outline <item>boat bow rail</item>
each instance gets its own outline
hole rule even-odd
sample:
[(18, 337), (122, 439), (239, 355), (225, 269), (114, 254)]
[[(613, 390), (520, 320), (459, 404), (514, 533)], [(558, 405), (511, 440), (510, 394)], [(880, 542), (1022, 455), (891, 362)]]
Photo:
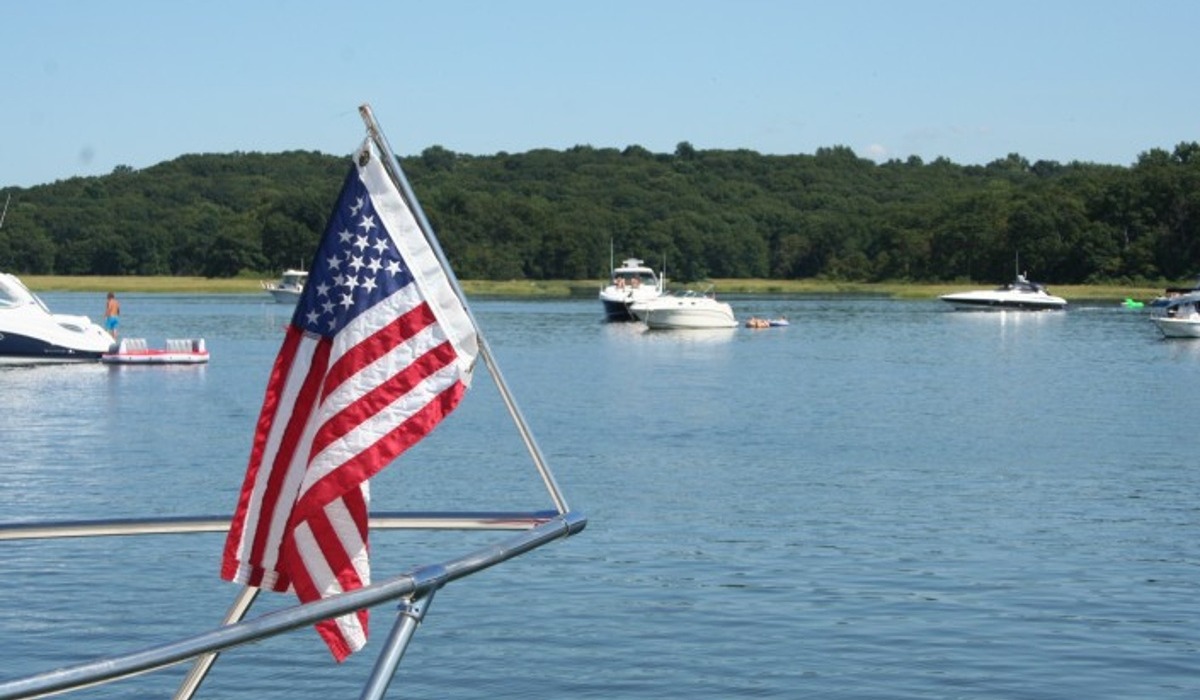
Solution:
[[(403, 601), (398, 615), (364, 688), (363, 698), (381, 698), (396, 669), (399, 659), (435, 592), (442, 586), (533, 550), (552, 541), (578, 533), (586, 527), (586, 518), (580, 513), (548, 511), (516, 512), (438, 512), (382, 513), (371, 517), (372, 529), (473, 530), (522, 531), (503, 540), (452, 559), (422, 566), (380, 582), (330, 597), (277, 610), (252, 619), (242, 620), (259, 590), (244, 587), (227, 614), (225, 625), (206, 633), (166, 643), (151, 648), (9, 680), (0, 679), (0, 700), (36, 698), (74, 691), (127, 678), (194, 660), (193, 666), (174, 697), (179, 700), (193, 697), (220, 652), (390, 601)], [(150, 519), (123, 519), (0, 524), (0, 541), (84, 537), (138, 536), (220, 532), (229, 529), (229, 517), (181, 517)]]
[[(221, 651), (391, 601), (404, 602), (382, 647), (360, 698), (381, 699), (412, 636), (437, 590), (449, 583), (583, 530), (587, 519), (571, 510), (528, 426), (471, 311), (462, 290), (393, 152), (366, 104), (359, 107), (370, 138), (385, 155), (383, 165), (408, 204), (427, 243), (477, 334), (478, 353), (489, 373), (553, 505), (553, 510), (526, 512), (423, 512), (374, 515), (367, 528), (398, 529), (519, 531), (495, 543), (462, 556), (419, 567), (385, 581), (243, 620), (260, 589), (243, 587), (217, 630), (140, 651), (15, 679), (0, 679), (0, 700), (42, 697), (89, 687), (196, 660), (174, 697), (181, 700), (192, 697)], [(0, 524), (0, 540), (179, 534), (228, 531), (229, 518), (197, 517)]]

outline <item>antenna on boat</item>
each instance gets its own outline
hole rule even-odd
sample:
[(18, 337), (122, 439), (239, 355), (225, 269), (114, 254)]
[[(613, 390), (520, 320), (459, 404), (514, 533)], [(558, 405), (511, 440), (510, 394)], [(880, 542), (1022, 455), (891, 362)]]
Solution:
[(9, 193), (6, 199), (6, 201), (3, 209), (0, 213), (0, 229), (2, 229), (4, 220), (11, 200), (11, 193)]

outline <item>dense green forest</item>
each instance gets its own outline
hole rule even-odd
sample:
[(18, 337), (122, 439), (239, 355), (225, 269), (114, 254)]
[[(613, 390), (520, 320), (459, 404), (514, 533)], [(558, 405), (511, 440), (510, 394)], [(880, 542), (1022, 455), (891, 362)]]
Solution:
[[(1200, 270), (1200, 145), (1194, 142), (1141, 153), (1132, 166), (1030, 161), (1015, 154), (982, 166), (915, 158), (874, 163), (839, 145), (808, 155), (764, 155), (751, 151), (698, 150), (683, 141), (672, 154), (656, 154), (635, 145), (622, 150), (590, 147), (473, 157), (435, 146), (401, 162), (459, 277), (466, 279), (596, 279), (607, 275), (611, 254), (642, 257), (681, 282), (706, 278), (816, 278), (861, 281), (1009, 280), (1017, 260), (1035, 278), (1056, 285), (1189, 279)], [(27, 189), (7, 188), (0, 195), (12, 198), (0, 235), (0, 270), (33, 274), (230, 276), (273, 273), (287, 267), (307, 266), (349, 163), (349, 158), (296, 150), (278, 154), (246, 153), (186, 155), (139, 171), (122, 165), (103, 177), (79, 177)]]

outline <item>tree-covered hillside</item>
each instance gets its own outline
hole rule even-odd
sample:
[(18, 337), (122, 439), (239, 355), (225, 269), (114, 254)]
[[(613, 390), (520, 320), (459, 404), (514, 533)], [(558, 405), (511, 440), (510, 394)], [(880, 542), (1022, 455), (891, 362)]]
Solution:
[[(634, 145), (623, 150), (589, 147), (472, 157), (435, 146), (401, 162), (459, 277), (466, 279), (580, 279), (606, 276), (612, 247), (618, 256), (641, 256), (681, 281), (712, 277), (824, 278), (869, 281), (1008, 280), (1017, 257), (1034, 278), (1060, 284), (1189, 278), (1200, 270), (1200, 145), (1193, 142), (1142, 153), (1131, 167), (1027, 160), (1015, 154), (982, 166), (961, 166), (944, 159), (871, 162), (842, 147), (819, 149), (815, 154), (776, 156), (747, 151), (701, 151), (684, 142), (671, 154), (655, 154)], [(0, 270), (37, 274), (162, 275), (232, 276), (249, 271), (262, 274), (309, 264), (319, 234), (349, 164), (347, 157), (295, 151), (277, 154), (247, 153), (187, 155), (143, 170), (120, 167), (107, 176), (71, 179), (37, 187), (0, 190), (12, 200), (0, 234)]]

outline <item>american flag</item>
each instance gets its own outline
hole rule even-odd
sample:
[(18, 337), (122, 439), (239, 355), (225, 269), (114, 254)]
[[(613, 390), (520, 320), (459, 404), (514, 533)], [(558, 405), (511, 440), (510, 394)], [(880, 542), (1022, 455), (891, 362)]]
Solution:
[[(377, 147), (368, 139), (359, 150), (325, 230), (306, 285), (289, 325), (269, 378), (244, 481), (224, 551), (221, 578), (274, 591), (294, 590), (303, 603), (361, 587), (370, 583), (368, 552), (368, 479), (427, 434), (457, 406), (469, 385), (477, 351), (475, 328), (411, 211), (383, 166)], [(317, 629), (338, 662), (366, 644), (367, 610), (317, 624)]]

